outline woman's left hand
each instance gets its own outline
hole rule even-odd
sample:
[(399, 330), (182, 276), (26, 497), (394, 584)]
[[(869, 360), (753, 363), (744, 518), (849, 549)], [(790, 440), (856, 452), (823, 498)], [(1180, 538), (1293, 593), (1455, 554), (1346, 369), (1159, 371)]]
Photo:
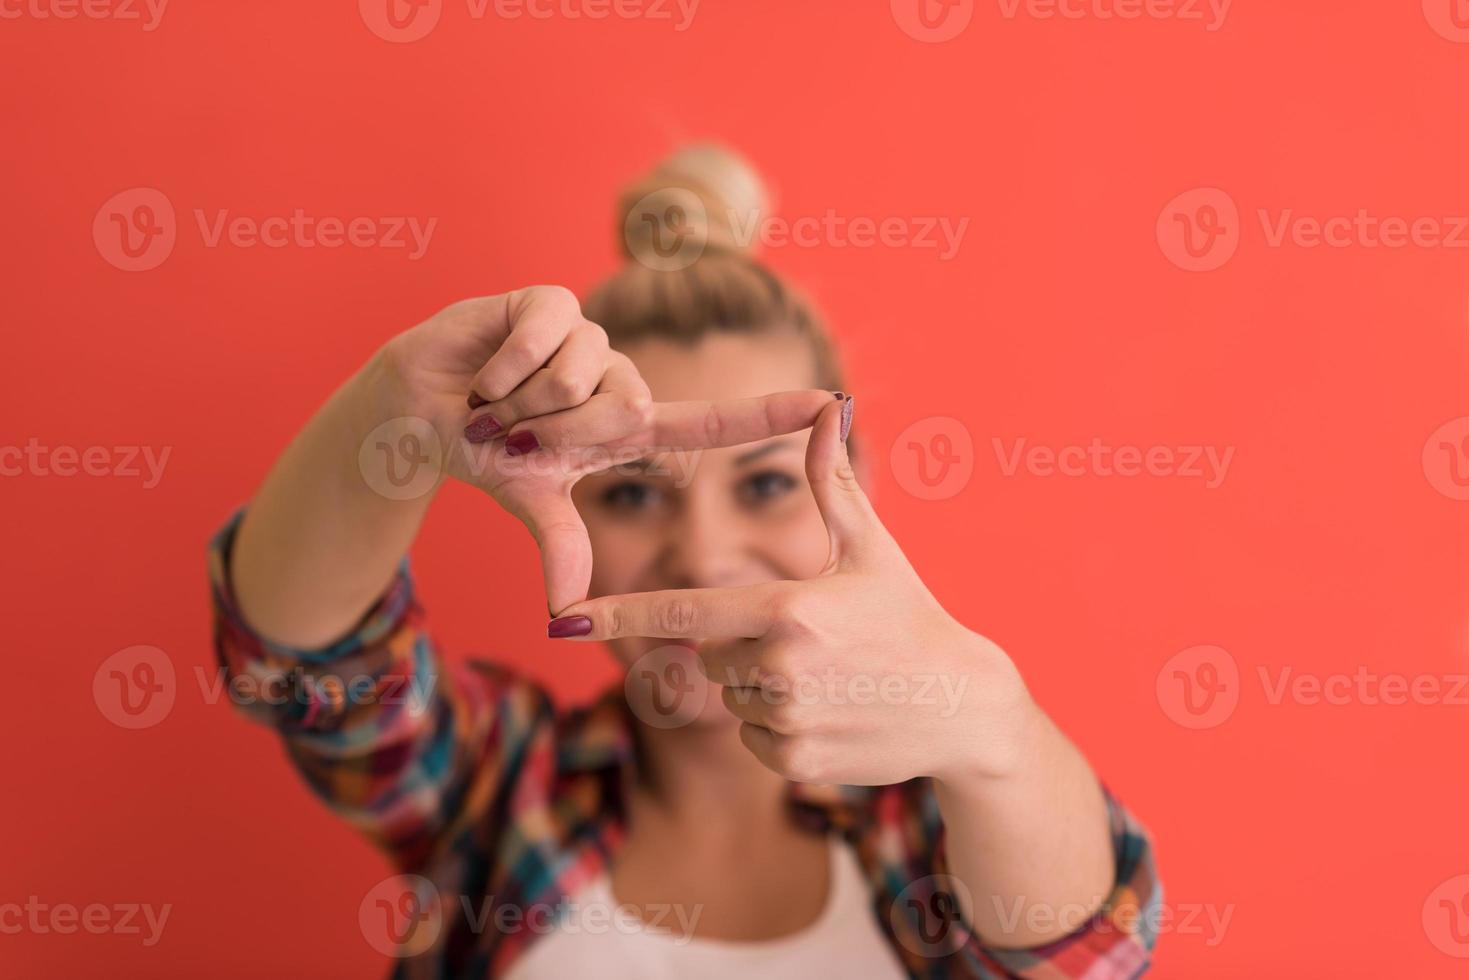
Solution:
[(812, 433), (806, 460), (807, 475), (831, 539), (830, 559), (817, 578), (740, 587), (656, 592), (593, 599), (565, 609), (557, 622), (583, 629), (588, 618), (591, 630), (579, 638), (601, 640), (627, 636), (729, 638), (701, 641), (699, 653), (708, 678), (723, 686), (724, 705), (742, 721), (741, 740), (769, 768), (794, 781), (878, 785), (924, 776), (957, 781), (1008, 775), (1018, 766), (1029, 729), (1038, 714), (1013, 663), (996, 644), (958, 624), (934, 599), (877, 517), (855, 477), (842, 436), (841, 403), (835, 403), (821, 414)]

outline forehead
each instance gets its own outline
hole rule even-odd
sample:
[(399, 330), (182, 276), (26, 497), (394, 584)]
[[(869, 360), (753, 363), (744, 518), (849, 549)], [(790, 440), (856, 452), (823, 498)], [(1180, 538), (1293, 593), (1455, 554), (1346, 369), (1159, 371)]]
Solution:
[(800, 337), (780, 330), (760, 333), (709, 333), (691, 346), (651, 337), (619, 348), (635, 363), (656, 401), (711, 400), (739, 399), (810, 387), (815, 383), (815, 361), (811, 346)]

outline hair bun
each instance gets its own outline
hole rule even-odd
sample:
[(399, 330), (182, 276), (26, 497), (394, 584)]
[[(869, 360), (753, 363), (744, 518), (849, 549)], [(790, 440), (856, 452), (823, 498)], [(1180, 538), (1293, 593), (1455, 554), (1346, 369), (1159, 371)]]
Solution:
[(753, 251), (760, 222), (768, 205), (766, 190), (756, 170), (744, 159), (728, 149), (713, 145), (695, 145), (678, 150), (624, 192), (620, 201), (622, 239), (625, 255), (654, 268), (667, 271), (688, 267), (709, 248), (745, 252)]

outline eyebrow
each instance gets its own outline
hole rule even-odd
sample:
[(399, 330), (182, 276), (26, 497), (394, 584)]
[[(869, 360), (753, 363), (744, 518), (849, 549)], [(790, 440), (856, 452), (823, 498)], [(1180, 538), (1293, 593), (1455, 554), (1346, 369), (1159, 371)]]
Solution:
[[(789, 439), (779, 439), (764, 444), (737, 457), (734, 461), (735, 466), (744, 466), (777, 451), (794, 447), (794, 442)], [(639, 459), (614, 465), (608, 469), (617, 471), (632, 472), (645, 471), (656, 465), (657, 460), (650, 457), (644, 457)]]
[(738, 466), (742, 466), (759, 459), (771, 453), (794, 445), (790, 439), (778, 439), (758, 447), (737, 457), (734, 462)]

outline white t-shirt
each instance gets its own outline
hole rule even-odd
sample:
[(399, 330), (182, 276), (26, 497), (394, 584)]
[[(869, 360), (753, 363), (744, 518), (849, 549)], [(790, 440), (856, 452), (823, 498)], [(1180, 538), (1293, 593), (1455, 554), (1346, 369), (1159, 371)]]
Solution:
[[(568, 977), (596, 977), (600, 980), (750, 980), (808, 980), (812, 977), (902, 978), (908, 976), (874, 919), (870, 895), (854, 853), (835, 835), (828, 837), (831, 875), (826, 903), (817, 920), (797, 933), (771, 940), (737, 941), (682, 937), (671, 911), (661, 932), (630, 910), (620, 908), (606, 876), (599, 877), (572, 898), (570, 912), (553, 933), (537, 939), (510, 969), (506, 980), (561, 980)], [(643, 910), (651, 920), (658, 910)]]

